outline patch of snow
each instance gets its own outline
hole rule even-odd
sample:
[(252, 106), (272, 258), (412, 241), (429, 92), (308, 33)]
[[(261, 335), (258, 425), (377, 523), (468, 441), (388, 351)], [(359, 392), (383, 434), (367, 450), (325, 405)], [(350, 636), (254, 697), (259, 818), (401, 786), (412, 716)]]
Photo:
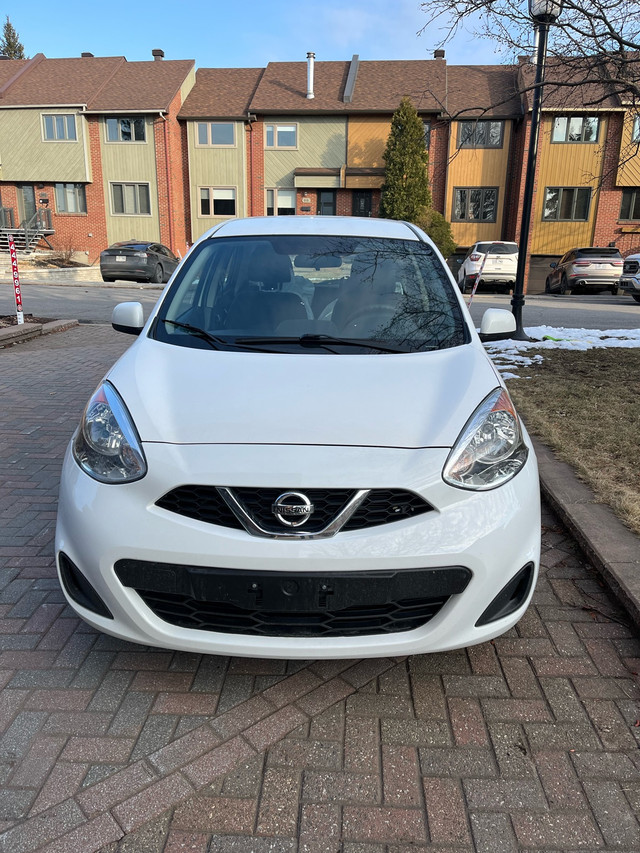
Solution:
[(518, 378), (518, 374), (510, 371), (527, 366), (543, 361), (544, 356), (540, 353), (525, 355), (532, 350), (553, 350), (562, 349), (584, 351), (594, 348), (640, 348), (640, 329), (596, 330), (546, 326), (526, 327), (525, 332), (533, 341), (522, 341), (512, 340), (496, 341), (485, 344), (486, 349), (504, 378)]

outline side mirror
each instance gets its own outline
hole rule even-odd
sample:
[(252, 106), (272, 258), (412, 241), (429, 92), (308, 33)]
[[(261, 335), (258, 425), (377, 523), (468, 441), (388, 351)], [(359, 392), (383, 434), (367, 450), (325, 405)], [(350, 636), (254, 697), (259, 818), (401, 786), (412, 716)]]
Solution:
[(144, 325), (143, 309), (141, 303), (137, 302), (124, 302), (115, 306), (112, 313), (112, 325), (115, 330), (126, 334), (139, 335)]
[(557, 266), (558, 265), (557, 262), (551, 262), (549, 266), (550, 266), (551, 269), (555, 269)]
[(482, 318), (480, 332), (480, 337), (481, 341), (486, 342), (509, 338), (516, 330), (516, 321), (511, 311), (504, 309), (498, 309), (492, 308), (486, 310)]

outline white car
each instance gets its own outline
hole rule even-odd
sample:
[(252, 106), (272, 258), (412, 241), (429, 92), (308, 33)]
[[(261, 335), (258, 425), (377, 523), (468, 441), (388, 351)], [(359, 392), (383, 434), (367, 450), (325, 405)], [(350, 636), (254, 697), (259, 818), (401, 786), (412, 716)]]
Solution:
[[(139, 302), (115, 307), (113, 327), (139, 336), (97, 387), (70, 443), (63, 467), (56, 540), (57, 563), (63, 590), (76, 613), (99, 630), (137, 643), (193, 652), (281, 658), (375, 657), (448, 650), (481, 642), (507, 631), (522, 616), (531, 598), (539, 567), (540, 515), (537, 466), (532, 447), (502, 381), (483, 348), (457, 287), (438, 251), (422, 231), (406, 223), (350, 217), (283, 217), (231, 220), (207, 233), (187, 254), (145, 325)], [(515, 329), (511, 313), (494, 309), (485, 314), (484, 328), (496, 334)]]
[(463, 293), (471, 291), (478, 279), (478, 286), (488, 285), (501, 288), (508, 293), (515, 283), (518, 259), (518, 247), (516, 243), (499, 241), (480, 241), (470, 247), (458, 271), (458, 285)]

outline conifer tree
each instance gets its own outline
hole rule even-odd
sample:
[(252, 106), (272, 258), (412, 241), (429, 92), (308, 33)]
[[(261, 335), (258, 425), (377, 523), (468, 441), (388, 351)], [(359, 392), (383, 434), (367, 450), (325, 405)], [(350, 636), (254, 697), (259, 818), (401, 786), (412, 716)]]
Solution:
[(429, 188), (427, 169), (428, 155), (425, 147), (424, 130), (423, 124), (409, 98), (404, 97), (393, 115), (390, 132), (384, 152), (385, 172), (385, 182), (382, 188), (380, 215), (387, 218), (415, 222), (427, 206), (431, 207), (431, 196)]
[(0, 39), (0, 53), (6, 56), (10, 59), (24, 59), (26, 58), (23, 46), (15, 29), (11, 23), (8, 14), (3, 29), (2, 39)]

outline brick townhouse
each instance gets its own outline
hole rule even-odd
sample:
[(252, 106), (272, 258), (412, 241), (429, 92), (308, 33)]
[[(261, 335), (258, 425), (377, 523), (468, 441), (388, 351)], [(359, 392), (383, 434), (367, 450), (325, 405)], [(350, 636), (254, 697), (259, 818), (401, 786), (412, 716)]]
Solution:
[(129, 62), (123, 57), (96, 57), (84, 53), (80, 58), (48, 59), (41, 53), (28, 60), (5, 60), (0, 63), (0, 200), (3, 232), (20, 229), (24, 236), (60, 250), (83, 253), (90, 264), (95, 262), (101, 250), (110, 243), (132, 237), (162, 242), (178, 252), (184, 252), (190, 212), (186, 193), (188, 184), (182, 126), (176, 116), (195, 80), (194, 61), (163, 61), (164, 52), (157, 50), (150, 62)]
[[(51, 246), (84, 251), (92, 263), (106, 244), (131, 237), (161, 241), (179, 253), (213, 225), (233, 216), (334, 214), (378, 216), (384, 173), (383, 153), (393, 113), (403, 96), (410, 96), (423, 122), (434, 206), (451, 222), (454, 236), (461, 250), (479, 240), (518, 240), (526, 158), (529, 141), (531, 64), (523, 58), (518, 65), (449, 66), (440, 50), (430, 60), (317, 62), (311, 53), (305, 61), (269, 63), (266, 68), (194, 68), (194, 62), (162, 60), (162, 51), (154, 51), (154, 62), (127, 62), (123, 57), (51, 59), (39, 55), (30, 60), (0, 62), (0, 203), (4, 226), (14, 226), (34, 218)], [(567, 88), (553, 85), (555, 73), (566, 81), (567, 69), (551, 65), (545, 92), (530, 247), (532, 254), (553, 259), (575, 245), (606, 245), (612, 241), (626, 254), (640, 247), (640, 127), (636, 115), (604, 84)]]

